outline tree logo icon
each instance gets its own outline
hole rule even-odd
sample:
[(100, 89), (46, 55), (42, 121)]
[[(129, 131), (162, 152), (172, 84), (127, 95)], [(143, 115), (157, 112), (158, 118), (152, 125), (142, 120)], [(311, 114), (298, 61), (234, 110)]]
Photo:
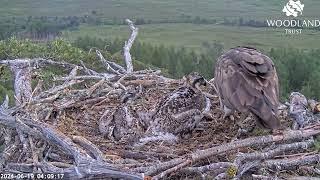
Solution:
[(296, 1), (293, 0), (289, 0), (289, 1), (284, 7), (282, 11), (286, 13), (286, 16), (291, 16), (296, 17), (300, 14), (301, 15), (302, 13), (304, 8), (304, 4), (301, 3), (300, 0)]

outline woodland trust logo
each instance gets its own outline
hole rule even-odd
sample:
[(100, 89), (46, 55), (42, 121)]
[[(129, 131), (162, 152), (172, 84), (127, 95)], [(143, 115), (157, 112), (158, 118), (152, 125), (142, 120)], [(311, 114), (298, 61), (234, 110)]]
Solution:
[(285, 33), (294, 35), (295, 34), (301, 34), (303, 29), (306, 28), (313, 29), (311, 28), (316, 28), (320, 27), (320, 20), (318, 19), (294, 19), (301, 16), (305, 6), (300, 0), (289, 0), (284, 6), (282, 10), (282, 11), (289, 19), (282, 20), (278, 19), (279, 20), (271, 19), (267, 19), (267, 23), (268, 27), (281, 28), (285, 28)]
[(304, 8), (304, 4), (301, 3), (300, 0), (296, 1), (290, 0), (289, 1), (284, 7), (282, 11), (282, 12), (286, 13), (286, 16), (290, 16), (297, 17), (300, 12), (301, 16)]

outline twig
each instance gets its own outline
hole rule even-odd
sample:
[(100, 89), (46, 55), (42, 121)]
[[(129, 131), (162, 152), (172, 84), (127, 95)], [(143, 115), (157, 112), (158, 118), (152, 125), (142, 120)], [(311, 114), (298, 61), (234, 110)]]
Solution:
[(85, 74), (92, 75), (96, 75), (100, 74), (98, 73), (97, 72), (87, 68), (82, 60), (80, 62), (82, 66), (83, 67), (85, 72), (87, 73)]
[[(29, 141), (31, 150), (33, 163), (36, 164), (39, 162), (38, 153), (37, 154), (36, 149), (33, 141), (31, 137), (30, 136), (28, 137)], [(37, 172), (37, 168), (35, 166), (33, 169), (33, 172)]]
[(52, 80), (57, 81), (63, 81), (72, 80), (70, 79), (75, 80), (98, 80), (105, 79), (105, 77), (104, 76), (96, 75), (84, 75), (86, 76), (82, 76), (68, 77), (56, 77)]
[(145, 172), (143, 173), (149, 176), (165, 170), (183, 162), (183, 158), (177, 158), (172, 160), (159, 164), (158, 163), (153, 166), (144, 167), (140, 167), (132, 170), (134, 172)]
[(94, 91), (100, 86), (103, 84), (104, 84), (105, 80), (106, 79), (103, 79), (101, 80), (97, 83), (95, 84), (87, 90), (87, 96), (91, 96)]
[(94, 157), (96, 159), (99, 161), (105, 161), (104, 154), (97, 148), (99, 147), (97, 147), (89, 141), (83, 137), (79, 136), (73, 136), (72, 139), (74, 142), (78, 144), (86, 150), (90, 152)]
[[(59, 91), (63, 90), (76, 84), (78, 84), (84, 81), (80, 80), (70, 80), (72, 81), (63, 84), (59, 86), (57, 86), (44, 92), (39, 95), (39, 97), (47, 96), (48, 95), (55, 94)], [(38, 97), (34, 98), (37, 99), (37, 98)]]
[(141, 151), (137, 152), (133, 151), (128, 151), (124, 150), (119, 153), (119, 154), (122, 158), (139, 159), (144, 159), (159, 158), (177, 158), (178, 156), (173, 154), (163, 153), (149, 152)]
[(29, 104), (46, 103), (51, 103), (57, 99), (61, 94), (61, 92), (59, 92), (55, 94), (46, 98), (41, 99), (37, 100), (33, 100), (32, 102), (29, 102)]
[(189, 172), (195, 172), (206, 173), (208, 171), (217, 172), (215, 171), (221, 170), (225, 170), (232, 166), (236, 166), (235, 165), (234, 163), (226, 162), (220, 162), (216, 163), (213, 163), (205, 166), (195, 167), (190, 167), (183, 169), (182, 168), (182, 172), (186, 171)]
[(122, 73), (124, 69), (119, 65), (117, 66), (118, 70), (115, 70), (110, 64), (103, 56), (99, 50), (96, 50), (96, 53), (99, 58), (101, 63), (106, 67), (107, 71), (109, 71), (113, 73), (118, 75), (122, 74)]
[(37, 84), (32, 93), (31, 98), (29, 101), (29, 103), (32, 99), (32, 96), (33, 98), (35, 94), (39, 94), (41, 92), (43, 84), (43, 80), (39, 80)]

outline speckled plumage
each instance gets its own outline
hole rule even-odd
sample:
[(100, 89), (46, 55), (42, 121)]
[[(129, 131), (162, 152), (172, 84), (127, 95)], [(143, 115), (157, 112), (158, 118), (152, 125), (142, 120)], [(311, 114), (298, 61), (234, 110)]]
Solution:
[(318, 122), (319, 120), (316, 116), (312, 115), (314, 114), (308, 110), (308, 102), (306, 97), (302, 94), (298, 92), (292, 92), (290, 95), (290, 100), (289, 113), (290, 117), (294, 120), (293, 127), (293, 129), (297, 129), (302, 128), (307, 125), (311, 124), (315, 122)]
[(199, 85), (205, 85), (205, 81), (203, 77), (196, 73), (192, 73), (186, 77), (186, 83), (184, 86), (177, 89), (168, 95), (163, 98), (159, 103), (150, 123), (152, 134), (156, 134), (160, 132), (165, 133), (170, 133), (176, 135), (182, 135), (189, 132), (193, 130), (203, 117), (203, 112), (206, 107), (207, 101), (205, 96), (198, 88)]
[(131, 109), (131, 105), (132, 101), (135, 97), (135, 94), (131, 94), (123, 96), (122, 99), (122, 104), (115, 108), (111, 115), (106, 118), (102, 118), (99, 123), (99, 129), (102, 134), (112, 140), (125, 142), (127, 143), (135, 142), (144, 131), (142, 126), (138, 118), (134, 117), (133, 113), (132, 115), (133, 110)]
[(201, 93), (197, 92), (192, 88), (187, 86), (188, 87), (181, 87), (165, 98), (164, 98), (160, 104), (159, 109), (153, 118), (157, 123), (157, 131), (164, 131), (176, 134), (189, 131), (193, 129), (198, 122), (198, 121), (193, 119), (195, 115), (201, 116), (201, 111), (205, 108), (206, 102), (205, 96)]
[(203, 112), (209, 109), (210, 102), (200, 90), (199, 86), (207, 84), (204, 78), (197, 73), (192, 73), (185, 78), (185, 84), (164, 97), (160, 101), (152, 112), (139, 112), (132, 109), (133, 105), (131, 101), (135, 99), (134, 95), (124, 96), (122, 99), (123, 102), (118, 106), (108, 118), (101, 120), (99, 124), (99, 128), (101, 133), (116, 141), (135, 142), (139, 139), (140, 143), (144, 143), (161, 140), (166, 141), (177, 140), (178, 136), (182, 136), (192, 131), (199, 123), (203, 116)]

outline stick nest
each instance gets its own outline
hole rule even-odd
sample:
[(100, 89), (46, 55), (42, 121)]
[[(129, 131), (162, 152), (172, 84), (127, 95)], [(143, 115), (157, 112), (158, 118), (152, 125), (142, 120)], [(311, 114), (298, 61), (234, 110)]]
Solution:
[[(318, 165), (319, 159), (317, 139), (313, 138), (320, 133), (320, 125), (316, 123), (298, 131), (287, 130), (278, 135), (268, 135), (269, 133), (258, 128), (243, 136), (239, 136), (239, 125), (228, 119), (222, 119), (223, 114), (220, 110), (219, 100), (210, 84), (203, 91), (210, 95), (211, 107), (210, 116), (203, 119), (204, 128), (200, 130), (195, 130), (190, 137), (179, 140), (177, 144), (169, 144), (165, 142), (156, 142), (137, 147), (127, 143), (110, 140), (102, 135), (99, 131), (99, 122), (100, 118), (111, 116), (113, 111), (121, 105), (121, 99), (126, 92), (138, 92), (140, 98), (135, 100), (133, 107), (134, 111), (149, 112), (156, 108), (160, 100), (169, 93), (184, 84), (182, 79), (175, 80), (161, 76), (159, 72), (146, 70), (107, 78), (100, 76), (78, 76), (73, 71), (66, 77), (55, 78), (55, 85), (48, 90), (42, 89), (41, 82), (36, 86), (30, 100), (19, 107), (9, 108), (4, 104), (1, 109), (1, 138), (2, 150), (1, 171), (10, 172), (38, 173), (43, 172), (65, 173), (69, 178), (104, 178), (108, 177), (134, 179), (149, 178), (157, 179), (162, 178), (214, 178), (218, 179), (239, 178), (252, 178), (256, 179), (271, 178), (284, 178), (290, 176), (318, 176), (320, 172)], [(282, 124), (287, 127), (291, 127), (291, 121), (285, 108), (282, 112)], [(234, 116), (236, 122), (240, 117), (240, 113)], [(245, 124), (251, 126), (254, 121)]]

